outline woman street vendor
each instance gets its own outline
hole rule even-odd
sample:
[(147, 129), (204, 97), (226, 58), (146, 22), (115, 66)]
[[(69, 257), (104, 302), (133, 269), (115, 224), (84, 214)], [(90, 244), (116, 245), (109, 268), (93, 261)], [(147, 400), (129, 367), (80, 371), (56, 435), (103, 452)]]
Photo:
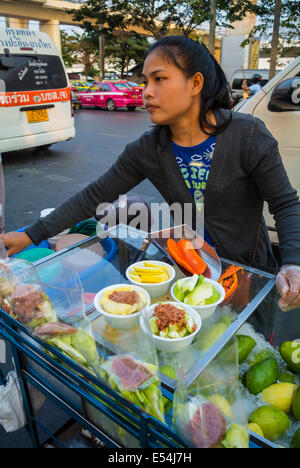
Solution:
[[(170, 36), (157, 41), (147, 52), (143, 69), (144, 83), (144, 101), (151, 120), (155, 127), (127, 146), (111, 168), (83, 190), (64, 202), (53, 212), (27, 228), (25, 232), (10, 232), (0, 236), (8, 250), (8, 255), (15, 254), (33, 243), (37, 245), (43, 240), (51, 237), (83, 220), (95, 215), (98, 204), (106, 202), (112, 202), (146, 179), (150, 180), (169, 204), (177, 202), (183, 207), (190, 203), (195, 213), (199, 201), (205, 205), (205, 238), (216, 250), (220, 256), (245, 264), (277, 271), (277, 285), (281, 295), (280, 306), (284, 308), (300, 306), (300, 203), (296, 191), (292, 188), (283, 165), (276, 141), (268, 131), (262, 121), (251, 116), (231, 111), (232, 99), (225, 75), (217, 62), (202, 44), (182, 36)], [(269, 210), (274, 216), (280, 244), (280, 266), (275, 260), (262, 214), (264, 201), (268, 202)]]

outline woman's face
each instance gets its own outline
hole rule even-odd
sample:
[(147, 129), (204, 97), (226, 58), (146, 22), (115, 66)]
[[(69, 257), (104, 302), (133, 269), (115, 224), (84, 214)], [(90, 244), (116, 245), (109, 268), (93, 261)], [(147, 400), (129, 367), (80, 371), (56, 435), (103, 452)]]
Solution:
[(173, 125), (178, 124), (181, 120), (189, 115), (196, 106), (198, 115), (199, 115), (200, 104), (199, 91), (195, 93), (194, 82), (194, 78), (187, 78), (181, 70), (170, 62), (162, 54), (159, 50), (154, 50), (146, 59), (144, 63), (143, 72), (145, 86), (143, 95), (145, 105), (150, 117), (151, 123), (163, 125)]

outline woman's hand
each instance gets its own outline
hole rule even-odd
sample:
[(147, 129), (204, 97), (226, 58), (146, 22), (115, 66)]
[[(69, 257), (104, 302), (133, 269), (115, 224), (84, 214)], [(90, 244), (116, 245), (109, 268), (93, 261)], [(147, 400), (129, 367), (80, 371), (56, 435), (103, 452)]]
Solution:
[(286, 265), (281, 268), (277, 276), (276, 284), (281, 297), (279, 301), (279, 305), (282, 311), (286, 312), (286, 311), (300, 307), (300, 266), (296, 265)]
[(32, 244), (32, 242), (29, 236), (24, 232), (11, 232), (3, 234), (0, 235), (0, 239), (3, 241), (4, 245), (7, 249), (7, 255), (10, 256), (19, 252), (23, 250), (27, 247)]

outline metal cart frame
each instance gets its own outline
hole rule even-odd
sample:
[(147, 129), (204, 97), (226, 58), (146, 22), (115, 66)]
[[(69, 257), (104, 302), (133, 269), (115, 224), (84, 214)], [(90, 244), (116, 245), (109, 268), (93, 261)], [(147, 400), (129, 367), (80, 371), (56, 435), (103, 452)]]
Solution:
[[(147, 414), (138, 407), (125, 399), (109, 387), (59, 351), (36, 337), (33, 338), (27, 329), (0, 309), (0, 337), (7, 341), (11, 344), (14, 361), (26, 412), (28, 428), (33, 447), (41, 447), (37, 428), (40, 427), (60, 447), (64, 445), (46, 428), (34, 413), (30, 399), (28, 384), (34, 386), (60, 409), (99, 439), (109, 448), (120, 448), (119, 444), (89, 421), (85, 416), (81, 402), (87, 402), (138, 440), (141, 447), (156, 448), (183, 448), (184, 444), (180, 437), (170, 428)], [(267, 279), (266, 284), (256, 296), (231, 324), (227, 330), (218, 340), (199, 360), (186, 376), (188, 385), (194, 381), (197, 377), (218, 354), (253, 313), (274, 287), (275, 283), (274, 275), (242, 265), (246, 271), (262, 276)], [(163, 395), (172, 400), (176, 386), (175, 381), (161, 374)], [(251, 446), (266, 448), (277, 448), (276, 445), (251, 432)], [(42, 264), (67, 251), (63, 250), (35, 263)], [(94, 237), (73, 246), (68, 251), (80, 247), (98, 237)], [(232, 262), (223, 259), (224, 264)], [(73, 404), (75, 396), (78, 404)], [(92, 306), (90, 313), (96, 311)]]

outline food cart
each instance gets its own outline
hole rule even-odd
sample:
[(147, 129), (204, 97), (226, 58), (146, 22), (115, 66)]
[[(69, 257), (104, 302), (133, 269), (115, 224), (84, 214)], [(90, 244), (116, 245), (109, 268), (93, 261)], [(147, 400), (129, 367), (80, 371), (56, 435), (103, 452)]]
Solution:
[[(109, 385), (96, 377), (61, 352), (30, 333), (27, 329), (0, 309), (0, 337), (8, 341), (12, 347), (14, 360), (23, 398), (31, 440), (34, 447), (40, 447), (37, 427), (42, 427), (59, 447), (63, 444), (43, 426), (34, 412), (27, 385), (32, 385), (55, 404), (58, 408), (104, 443), (109, 448), (123, 447), (178, 448), (186, 446), (183, 440), (172, 428), (172, 416), (166, 417), (166, 424), (151, 416), (136, 405), (124, 398)], [(127, 283), (126, 270), (132, 264), (140, 260), (163, 261), (173, 266), (176, 271), (176, 279), (184, 277), (181, 270), (174, 262), (166, 250), (166, 241), (168, 237), (179, 238), (182, 227), (172, 228), (165, 232), (151, 234), (123, 225), (118, 225), (105, 233), (115, 245), (115, 256), (95, 263), (86, 261), (87, 253), (94, 252), (101, 241), (101, 237), (96, 236), (50, 256), (35, 263), (35, 267), (41, 278), (46, 274), (47, 280), (53, 287), (64, 284), (67, 270), (76, 270), (82, 283), (85, 295), (86, 316), (92, 328), (96, 343), (101, 342), (98, 351), (112, 357), (119, 352), (113, 335), (100, 333), (104, 326), (104, 317), (94, 308), (93, 297), (101, 289), (114, 284)], [(234, 319), (221, 336), (187, 368), (184, 376), (188, 388), (216, 358), (241, 328), (250, 322), (257, 328), (261, 311), (270, 310), (270, 297), (274, 296), (275, 278), (273, 274), (244, 266), (247, 281), (242, 294), (233, 295), (232, 300), (227, 301), (227, 309), (234, 312)], [(206, 252), (205, 247), (201, 254), (208, 256), (212, 273), (219, 275), (221, 271), (231, 265), (232, 261), (224, 259), (219, 260), (211, 251)], [(161, 372), (160, 376), (163, 396), (172, 402), (177, 382)], [(276, 444), (252, 432), (250, 432), (250, 447), (277, 448)], [(157, 298), (152, 301), (171, 300), (169, 290), (163, 297)], [(297, 330), (293, 330), (296, 335), (287, 337), (292, 340), (296, 339)], [(257, 332), (267, 332), (261, 329)]]

